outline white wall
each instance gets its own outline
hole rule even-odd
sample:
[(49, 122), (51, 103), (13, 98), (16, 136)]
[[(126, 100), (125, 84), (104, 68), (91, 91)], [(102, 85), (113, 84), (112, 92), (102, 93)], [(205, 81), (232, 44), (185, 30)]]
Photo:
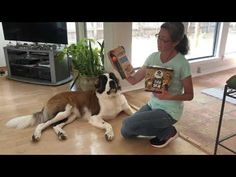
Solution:
[[(107, 22), (108, 23), (104, 23), (104, 32), (105, 36), (104, 34), (105, 49), (105, 67), (107, 71), (111, 71), (118, 74), (115, 75), (119, 76), (119, 75), (112, 67), (107, 55), (107, 52), (118, 46), (123, 45), (126, 50), (126, 54), (129, 59), (131, 58), (131, 51), (132, 31), (132, 23), (124, 22), (117, 22), (113, 23)], [(122, 80), (120, 77), (120, 83), (123, 89), (124, 87), (125, 89), (131, 85), (125, 80)]]
[(190, 63), (192, 74), (193, 77), (199, 76), (216, 72), (223, 71), (229, 69), (236, 68), (236, 56), (231, 56), (233, 57), (217, 58), (209, 60), (204, 60)]
[(5, 58), (4, 54), (3, 47), (7, 45), (6, 44), (9, 42), (7, 41), (5, 41), (2, 28), (2, 22), (0, 22), (0, 67), (6, 66)]

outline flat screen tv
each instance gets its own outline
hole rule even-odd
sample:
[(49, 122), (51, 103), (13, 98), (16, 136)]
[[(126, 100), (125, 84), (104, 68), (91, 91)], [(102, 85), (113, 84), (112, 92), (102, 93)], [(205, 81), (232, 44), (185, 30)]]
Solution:
[(37, 23), (39, 22), (31, 23), (20, 23), (6, 22), (2, 22), (3, 29), (5, 41), (6, 40), (22, 41), (33, 42), (51, 43), (60, 44), (68, 44), (67, 33), (67, 27), (66, 22), (53, 22)]

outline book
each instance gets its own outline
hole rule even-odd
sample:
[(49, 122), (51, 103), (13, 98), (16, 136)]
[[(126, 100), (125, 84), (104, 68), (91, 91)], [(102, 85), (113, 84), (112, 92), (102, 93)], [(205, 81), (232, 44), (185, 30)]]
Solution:
[(147, 66), (146, 70), (145, 81), (145, 91), (149, 91), (153, 92), (162, 93), (162, 89), (168, 90), (168, 88), (171, 83), (173, 75), (173, 69), (169, 68), (166, 68), (158, 66)]
[(125, 50), (123, 46), (118, 46), (118, 47), (114, 49), (109, 51), (108, 53), (108, 57), (113, 67), (120, 75), (122, 79), (124, 79), (128, 77), (134, 73), (134, 70), (131, 64), (126, 55)]

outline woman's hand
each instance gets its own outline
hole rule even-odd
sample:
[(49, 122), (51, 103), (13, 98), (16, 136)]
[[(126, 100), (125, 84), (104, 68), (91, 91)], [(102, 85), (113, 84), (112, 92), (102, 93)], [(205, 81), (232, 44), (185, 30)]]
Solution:
[(126, 78), (127, 81), (133, 85), (134, 83), (135, 85), (135, 80), (133, 76), (130, 76)]
[(163, 100), (174, 100), (185, 101), (189, 101), (193, 99), (194, 95), (193, 89), (192, 78), (193, 77), (190, 76), (186, 77), (186, 78), (182, 80), (184, 89), (184, 93), (180, 95), (171, 95), (168, 91), (163, 88), (162, 91), (162, 93), (153, 93), (158, 99)]
[(144, 79), (146, 71), (145, 67), (144, 66), (138, 70), (134, 75), (130, 76), (127, 78), (126, 79), (130, 84), (134, 85), (139, 82), (143, 79)]

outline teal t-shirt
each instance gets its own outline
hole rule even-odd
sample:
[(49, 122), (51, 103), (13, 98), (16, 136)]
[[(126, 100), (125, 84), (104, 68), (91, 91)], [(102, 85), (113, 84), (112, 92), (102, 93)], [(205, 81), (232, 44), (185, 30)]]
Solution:
[[(163, 63), (160, 59), (160, 52), (154, 52), (147, 58), (144, 64), (144, 66), (148, 66), (153, 65), (161, 66), (167, 68), (171, 68), (174, 70), (172, 79), (171, 83), (168, 88), (168, 92), (173, 95), (181, 95), (183, 92), (183, 85), (181, 81), (182, 80), (187, 77), (191, 75), (190, 65), (188, 61), (186, 60), (185, 56), (180, 53), (179, 53), (173, 58), (169, 61), (165, 63)], [(182, 114), (183, 110), (183, 101), (169, 100), (160, 100), (152, 94), (148, 104), (152, 109), (162, 109), (164, 110), (169, 114), (176, 120), (178, 121), (180, 118)]]

